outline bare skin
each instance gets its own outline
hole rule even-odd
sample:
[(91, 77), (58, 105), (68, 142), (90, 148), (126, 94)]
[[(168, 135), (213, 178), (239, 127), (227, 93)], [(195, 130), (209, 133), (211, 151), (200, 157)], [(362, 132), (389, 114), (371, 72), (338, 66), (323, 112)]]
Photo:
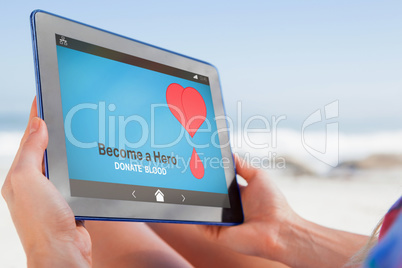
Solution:
[(93, 247), (92, 246), (93, 260), (93, 267), (103, 268), (116, 267), (122, 268), (135, 266), (138, 267), (193, 267), (190, 263), (173, 249), (163, 240), (157, 235), (144, 223), (122, 222), (114, 222), (86, 221), (86, 226), (91, 236)]
[(148, 225), (162, 238), (181, 255), (196, 267), (229, 267), (278, 268), (285, 268), (287, 266), (278, 262), (275, 262), (268, 259), (244, 254), (234, 251), (226, 246), (207, 239), (202, 229), (196, 225), (174, 224), (165, 224), (153, 223)]
[(25, 251), (29, 267), (90, 267), (92, 262), (91, 255), (91, 240), (89, 234), (82, 225), (76, 223), (73, 213), (67, 203), (51, 182), (43, 175), (42, 170), (43, 153), (47, 146), (48, 138), (46, 124), (40, 119), (36, 117), (36, 100), (34, 100), (31, 110), (28, 126), (21, 141), (20, 147), (13, 163), (2, 187), (2, 194), (7, 203), (12, 218)]

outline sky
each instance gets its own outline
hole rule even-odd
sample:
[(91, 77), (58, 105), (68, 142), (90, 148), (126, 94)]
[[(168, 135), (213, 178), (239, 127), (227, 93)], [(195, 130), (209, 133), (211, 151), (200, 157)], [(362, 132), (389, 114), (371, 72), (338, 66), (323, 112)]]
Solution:
[(35, 94), (35, 85), (29, 16), (33, 9), (41, 9), (186, 55), (209, 62), (218, 67), (227, 114), (237, 121), (237, 108), (241, 102), (243, 122), (252, 115), (261, 115), (271, 120), (272, 116), (287, 116), (279, 123), (282, 128), (300, 129), (304, 121), (312, 113), (335, 101), (339, 102), (339, 130), (345, 133), (368, 133), (401, 130), (402, 97), (402, 1), (396, 1), (208, 1), (77, 1), (9, 1), (1, 7), (0, 28), (0, 129), (22, 130), (26, 122), (31, 102)]

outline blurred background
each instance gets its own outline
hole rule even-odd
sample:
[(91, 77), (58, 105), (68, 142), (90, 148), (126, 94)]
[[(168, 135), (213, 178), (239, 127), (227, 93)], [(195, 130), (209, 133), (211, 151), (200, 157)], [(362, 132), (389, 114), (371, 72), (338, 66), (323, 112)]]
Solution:
[[(16, 151), (28, 118), (29, 109), (35, 93), (35, 85), (29, 16), (34, 9), (41, 9), (212, 63), (219, 69), (226, 111), (232, 124), (232, 143), (234, 151), (256, 166), (260, 166), (269, 172), (296, 211), (305, 218), (327, 226), (368, 235), (376, 224), (402, 192), (402, 128), (401, 119), (402, 75), (402, 1), (287, 1), (174, 1), (71, 1), (10, 1), (2, 4), (0, 20), (0, 183), (2, 183)], [(25, 267), (25, 257), (4, 201), (0, 198), (0, 267)]]

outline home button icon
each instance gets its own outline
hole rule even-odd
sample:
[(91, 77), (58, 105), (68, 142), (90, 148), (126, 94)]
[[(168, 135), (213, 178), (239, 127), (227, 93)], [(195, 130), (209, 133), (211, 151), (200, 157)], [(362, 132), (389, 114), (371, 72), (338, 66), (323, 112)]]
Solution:
[(164, 202), (164, 195), (160, 189), (158, 189), (155, 193), (157, 203), (158, 202)]

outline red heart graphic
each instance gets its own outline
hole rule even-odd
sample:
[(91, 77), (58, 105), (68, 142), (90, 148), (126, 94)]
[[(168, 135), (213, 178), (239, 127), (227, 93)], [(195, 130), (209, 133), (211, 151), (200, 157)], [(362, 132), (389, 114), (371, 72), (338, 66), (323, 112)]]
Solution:
[(166, 100), (170, 110), (175, 117), (187, 131), (192, 138), (206, 119), (206, 106), (204, 101), (201, 95), (198, 91), (191, 87), (183, 88), (180, 84), (173, 83), (168, 86), (166, 93)]
[(204, 175), (205, 172), (203, 163), (202, 162), (195, 149), (196, 148), (193, 148), (192, 157), (191, 155), (190, 164), (190, 169), (192, 173), (197, 179), (201, 179)]

